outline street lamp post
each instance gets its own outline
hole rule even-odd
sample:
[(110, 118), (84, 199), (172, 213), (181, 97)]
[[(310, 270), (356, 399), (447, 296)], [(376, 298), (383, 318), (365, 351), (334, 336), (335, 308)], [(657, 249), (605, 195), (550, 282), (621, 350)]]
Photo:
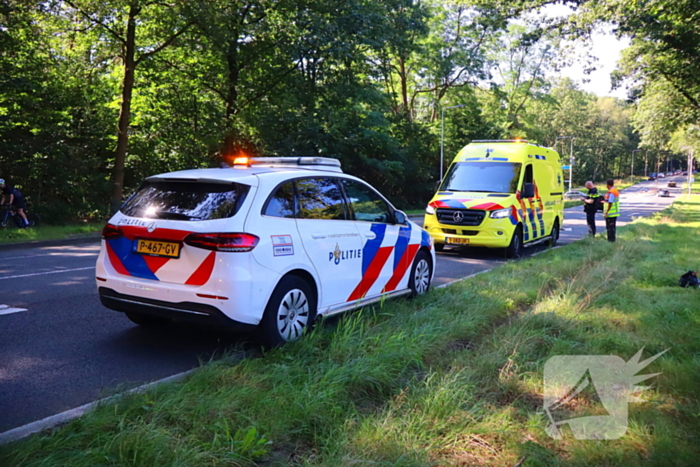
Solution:
[(636, 149), (632, 151), (631, 170), (631, 178), (635, 177), (634, 176), (634, 156), (635, 152), (640, 152), (643, 150), (639, 149)]
[(440, 181), (443, 177), (443, 170), (444, 148), (444, 114), (445, 110), (462, 107), (463, 107), (467, 104), (458, 105), (441, 108), (441, 132), (440, 155)]
[(573, 144), (575, 137), (571, 136), (561, 136), (556, 138), (555, 143), (556, 145), (556, 141), (566, 139), (570, 139), (570, 152), (569, 171), (570, 169), (569, 178), (569, 191), (573, 190), (572, 189), (573, 169), (574, 164), (573, 149)]

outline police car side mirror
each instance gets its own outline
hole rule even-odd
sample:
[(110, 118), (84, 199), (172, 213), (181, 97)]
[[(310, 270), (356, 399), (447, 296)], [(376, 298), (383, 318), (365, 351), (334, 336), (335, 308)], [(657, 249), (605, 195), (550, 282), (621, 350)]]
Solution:
[(524, 186), (523, 192), (521, 198), (533, 198), (535, 195), (535, 189), (534, 184), (530, 183), (525, 183)]
[(394, 212), (395, 218), (397, 224), (406, 224), (407, 220), (407, 217), (405, 213), (401, 211), (398, 210)]

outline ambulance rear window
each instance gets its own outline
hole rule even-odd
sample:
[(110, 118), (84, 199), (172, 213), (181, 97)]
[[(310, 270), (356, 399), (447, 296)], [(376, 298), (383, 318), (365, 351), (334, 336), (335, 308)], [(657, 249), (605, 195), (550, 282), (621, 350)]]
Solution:
[(144, 217), (160, 219), (199, 221), (225, 218), (234, 216), (240, 208), (249, 190), (249, 186), (236, 183), (221, 183), (175, 180), (165, 181), (147, 181), (142, 186), (119, 210), (124, 214), (131, 217)]
[(518, 188), (518, 183), (520, 178), (521, 164), (519, 163), (481, 161), (477, 162), (460, 162), (452, 164), (439, 190), (442, 191), (498, 193), (515, 193)]

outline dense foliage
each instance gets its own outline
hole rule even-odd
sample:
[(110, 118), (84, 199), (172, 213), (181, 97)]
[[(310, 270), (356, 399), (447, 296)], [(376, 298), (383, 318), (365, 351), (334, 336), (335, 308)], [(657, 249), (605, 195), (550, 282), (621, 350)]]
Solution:
[[(569, 153), (571, 140), (557, 140), (557, 136), (574, 136), (575, 182), (629, 174), (630, 153), (639, 144), (633, 122), (646, 142), (647, 134), (664, 132), (666, 140), (691, 118), (685, 114), (659, 120), (663, 128), (648, 128), (652, 119), (635, 117), (636, 103), (596, 97), (566, 80), (553, 80), (557, 61), (564, 57), (561, 35), (582, 34), (599, 17), (620, 25), (619, 33), (636, 35), (625, 72), (642, 82), (642, 111), (664, 109), (667, 94), (692, 109), (700, 85), (692, 68), (673, 68), (662, 83), (655, 72), (664, 59), (697, 65), (692, 53), (667, 38), (665, 26), (696, 27), (682, 22), (682, 7), (657, 12), (662, 23), (653, 27), (627, 3), (618, 0), (577, 2), (579, 11), (567, 24), (546, 25), (520, 19), (527, 12), (552, 1), (432, 0), (206, 0), (159, 2), (144, 0), (51, 0), (0, 0), (0, 176), (19, 186), (37, 209), (54, 222), (105, 216), (149, 174), (185, 168), (214, 166), (240, 152), (257, 155), (316, 155), (340, 158), (346, 171), (367, 179), (402, 207), (423, 206), (439, 174), (441, 119), (444, 114), (444, 151), (446, 162), (469, 140), (525, 137)], [(678, 36), (694, 38), (692, 29)], [(655, 43), (644, 42), (646, 36), (659, 39)]]

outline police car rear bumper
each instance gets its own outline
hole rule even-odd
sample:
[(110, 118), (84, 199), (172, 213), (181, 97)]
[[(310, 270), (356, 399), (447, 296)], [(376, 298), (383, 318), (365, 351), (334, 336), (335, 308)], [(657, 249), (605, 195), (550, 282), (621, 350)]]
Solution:
[(200, 324), (206, 324), (223, 327), (229, 330), (244, 331), (249, 332), (257, 326), (236, 321), (230, 318), (217, 308), (211, 305), (193, 302), (181, 302), (175, 303), (129, 295), (119, 293), (109, 288), (99, 286), (98, 290), (101, 302), (107, 308), (121, 312), (127, 312), (131, 311), (154, 316), (169, 318), (179, 321), (185, 321)]

